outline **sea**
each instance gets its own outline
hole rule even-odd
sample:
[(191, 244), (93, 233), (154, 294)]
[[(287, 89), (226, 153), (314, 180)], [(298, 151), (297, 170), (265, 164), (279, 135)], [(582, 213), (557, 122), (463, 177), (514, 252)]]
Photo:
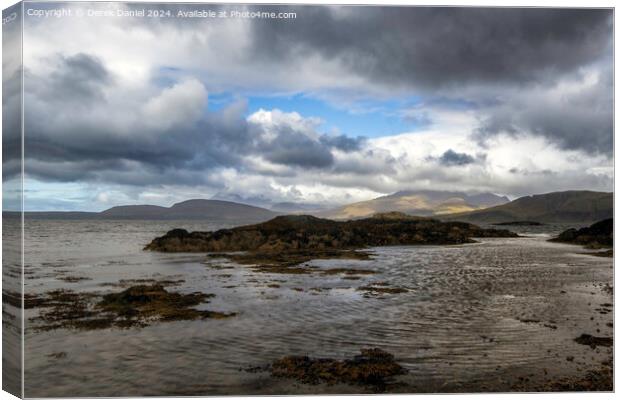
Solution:
[[(83, 397), (106, 396), (371, 393), (377, 388), (342, 384), (305, 384), (289, 379), (271, 377), (268, 366), (277, 359), (292, 355), (339, 359), (351, 358), (363, 348), (382, 348), (409, 372), (395, 378), (385, 390), (396, 393), (512, 391), (517, 387), (534, 388), (550, 379), (582, 375), (610, 357), (611, 348), (591, 348), (573, 341), (582, 334), (613, 337), (613, 313), (601, 313), (601, 305), (614, 302), (604, 286), (613, 284), (613, 259), (593, 256), (581, 247), (547, 241), (567, 226), (509, 227), (523, 236), (518, 238), (485, 238), (471, 244), (443, 246), (402, 246), (370, 248), (370, 260), (317, 260), (307, 263), (313, 269), (350, 268), (376, 272), (353, 279), (345, 275), (267, 273), (220, 258), (194, 253), (160, 253), (142, 250), (149, 241), (173, 228), (207, 231), (228, 226), (199, 221), (27, 220), (25, 230), (25, 292), (33, 295), (59, 289), (101, 294), (118, 292), (121, 280), (149, 279), (182, 281), (168, 290), (185, 293), (198, 292), (214, 294), (204, 309), (238, 314), (232, 318), (154, 323), (145, 327), (82, 330), (60, 329), (45, 331), (34, 329), (37, 309), (25, 310), (25, 396), (30, 397)], [(401, 293), (371, 293), (360, 288), (379, 285), (407, 290)]]

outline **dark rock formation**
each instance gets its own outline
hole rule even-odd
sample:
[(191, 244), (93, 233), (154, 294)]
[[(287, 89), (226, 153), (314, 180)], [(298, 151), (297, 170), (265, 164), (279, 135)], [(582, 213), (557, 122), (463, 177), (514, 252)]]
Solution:
[(576, 244), (586, 246), (590, 248), (596, 248), (613, 246), (613, 218), (609, 218), (598, 222), (590, 226), (579, 229), (572, 228), (563, 232), (556, 238), (551, 239), (549, 241)]
[(386, 213), (364, 219), (347, 221), (334, 221), (305, 215), (295, 216), (281, 216), (263, 223), (209, 232), (191, 232), (181, 229), (174, 229), (163, 236), (155, 239), (144, 248), (148, 250), (170, 252), (215, 252), (254, 251), (272, 253), (298, 251), (322, 251), (332, 249), (354, 249), (375, 246), (435, 244), (440, 245), (471, 243), (474, 237), (514, 237), (518, 235), (506, 230), (484, 229), (472, 224), (459, 222), (443, 222), (433, 219), (414, 217), (399, 213)]
[(493, 224), (493, 225), (500, 226), (541, 226), (545, 224), (539, 222), (533, 221), (509, 221), (507, 222), (502, 222)]

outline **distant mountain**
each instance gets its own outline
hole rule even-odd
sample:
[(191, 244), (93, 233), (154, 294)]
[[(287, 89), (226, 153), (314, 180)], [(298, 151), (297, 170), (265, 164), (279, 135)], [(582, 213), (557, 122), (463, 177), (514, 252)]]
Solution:
[(320, 204), (304, 202), (296, 202), (290, 201), (274, 202), (274, 200), (261, 195), (259, 196), (244, 196), (234, 193), (218, 193), (211, 198), (211, 200), (219, 200), (245, 204), (267, 209), (280, 214), (302, 214), (300, 213), (309, 214), (321, 210), (326, 209), (326, 206)]
[[(403, 191), (366, 201), (355, 203), (330, 210), (305, 212), (321, 218), (346, 220), (365, 218), (379, 213), (400, 212), (417, 216), (432, 216), (441, 220), (470, 222), (480, 224), (492, 224), (519, 221), (528, 221), (545, 223), (554, 222), (562, 222), (590, 223), (613, 217), (613, 193), (586, 191), (569, 191), (527, 196), (511, 201), (507, 198), (490, 193), (475, 194), (471, 195), (461, 192), (435, 191)], [(174, 204), (171, 208), (151, 205), (133, 205), (113, 207), (100, 213), (92, 212), (26, 212), (26, 218), (47, 219), (107, 219), (170, 220), (176, 219), (225, 221), (241, 223), (256, 223), (266, 221), (278, 215), (303, 212), (307, 204), (282, 203), (277, 205), (278, 211), (229, 201), (193, 199)], [(4, 211), (3, 216), (7, 218), (19, 217), (19, 213)]]
[(217, 200), (236, 203), (241, 204), (249, 205), (257, 207), (266, 209), (270, 209), (273, 202), (271, 199), (262, 195), (252, 196), (244, 196), (234, 193), (218, 192), (213, 196), (208, 199), (211, 200)]
[(195, 199), (174, 204), (171, 208), (151, 205), (130, 205), (113, 207), (102, 212), (98, 213), (52, 212), (26, 212), (27, 217), (42, 219), (123, 219), (146, 220), (182, 220), (186, 219), (193, 220), (238, 221), (245, 223), (253, 223), (262, 222), (270, 219), (280, 214), (266, 209), (228, 201)]
[(435, 216), (475, 210), (507, 203), (509, 199), (504, 196), (499, 196), (491, 193), (469, 194), (462, 192), (440, 191), (424, 190), (420, 191), (403, 191), (371, 200), (354, 203), (331, 210), (313, 213), (323, 218), (340, 219), (354, 219), (367, 217), (375, 214), (395, 211), (418, 216)]
[(121, 219), (158, 219), (165, 214), (168, 208), (159, 206), (149, 205), (128, 205), (126, 206), (119, 206), (113, 207), (98, 214), (100, 218)]
[(193, 199), (177, 203), (168, 208), (164, 207), (145, 205), (113, 207), (99, 214), (104, 218), (109, 219), (123, 218), (136, 219), (192, 219), (227, 220), (258, 221), (268, 220), (278, 214), (263, 208), (233, 202), (218, 200)]
[(270, 208), (273, 211), (281, 213), (291, 213), (295, 214), (302, 213), (311, 213), (326, 208), (323, 206), (318, 204), (308, 203), (283, 202), (273, 204)]
[(613, 193), (588, 191), (565, 191), (522, 197), (505, 204), (479, 210), (442, 216), (442, 220), (456, 220), (475, 223), (498, 223), (514, 221), (525, 221), (568, 223), (572, 222), (581, 223), (589, 223), (613, 217)]

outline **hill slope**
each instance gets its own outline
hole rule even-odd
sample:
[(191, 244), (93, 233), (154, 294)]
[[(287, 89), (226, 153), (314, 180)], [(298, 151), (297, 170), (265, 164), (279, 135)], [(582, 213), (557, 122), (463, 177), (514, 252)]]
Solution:
[(226, 201), (216, 200), (212, 200), (194, 199), (174, 204), (172, 207), (164, 207), (148, 205), (122, 206), (114, 207), (99, 213), (100, 218), (113, 219), (200, 219), (223, 220), (262, 221), (272, 218), (278, 214), (269, 210), (258, 207)]
[(505, 204), (479, 210), (442, 216), (442, 220), (456, 220), (477, 223), (498, 223), (514, 221), (554, 222), (558, 223), (579, 222), (593, 222), (613, 217), (613, 193), (586, 191), (565, 191), (522, 197)]
[(169, 208), (159, 206), (149, 205), (129, 205), (125, 206), (116, 206), (97, 214), (99, 217), (112, 219), (116, 218), (123, 219), (127, 218), (132, 219), (149, 219), (153, 218), (157, 219), (165, 213)]
[(366, 201), (351, 204), (331, 210), (320, 212), (313, 214), (320, 217), (332, 219), (353, 219), (369, 217), (375, 214), (395, 211), (418, 216), (434, 216), (459, 212), (470, 211), (502, 204), (509, 202), (508, 198), (489, 193), (470, 195), (462, 192), (434, 191), (402, 191), (389, 195)]

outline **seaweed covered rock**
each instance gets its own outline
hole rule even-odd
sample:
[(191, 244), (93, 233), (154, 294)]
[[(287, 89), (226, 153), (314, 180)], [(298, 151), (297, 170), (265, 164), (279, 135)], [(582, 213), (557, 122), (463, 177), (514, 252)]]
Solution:
[(360, 353), (351, 359), (337, 360), (325, 358), (315, 359), (304, 356), (288, 356), (280, 359), (273, 363), (271, 367), (272, 376), (277, 377), (290, 378), (308, 384), (315, 384), (324, 383), (331, 384), (342, 383), (372, 386), (378, 389), (384, 388), (389, 378), (406, 373), (405, 369), (395, 361), (394, 356), (378, 348), (361, 349)]
[(189, 320), (203, 318), (214, 318), (224, 317), (225, 315), (204, 310), (198, 310), (193, 307), (205, 302), (213, 294), (197, 293), (182, 294), (168, 291), (160, 284), (140, 285), (131, 287), (120, 292), (107, 294), (96, 306), (96, 308), (121, 318), (146, 320), (147, 319), (156, 319), (164, 321), (179, 320)]
[(609, 337), (599, 337), (587, 334), (583, 334), (573, 340), (580, 344), (590, 346), (593, 350), (598, 346), (609, 347), (613, 346), (613, 338)]
[(549, 241), (576, 244), (586, 246), (592, 248), (596, 248), (613, 246), (613, 218), (610, 218), (597, 222), (590, 226), (578, 229), (571, 228), (562, 232), (556, 239), (555, 237)]
[(507, 230), (499, 229), (484, 229), (472, 224), (460, 222), (442, 222), (436, 219), (413, 217), (405, 214), (392, 212), (363, 219), (347, 221), (335, 221), (304, 215), (280, 216), (263, 223), (209, 232), (188, 232), (181, 229), (172, 230), (165, 235), (155, 239), (144, 249), (165, 252), (214, 252), (255, 251), (271, 253), (311, 250), (318, 251), (333, 249), (356, 249), (373, 246), (430, 244), (441, 245), (471, 243), (474, 237), (516, 237), (517, 235)]
[(115, 327), (125, 328), (146, 326), (154, 322), (190, 320), (213, 318), (218, 319), (230, 317), (236, 315), (206, 310), (201, 310), (194, 308), (206, 302), (215, 295), (203, 293), (195, 293), (183, 294), (166, 290), (163, 285), (158, 283), (149, 285), (136, 285), (119, 292), (106, 294), (98, 301), (94, 300), (100, 297), (94, 293), (78, 293), (67, 290), (57, 290), (29, 298), (27, 304), (29, 308), (39, 308), (39, 315), (31, 319), (34, 329), (43, 331), (62, 328), (84, 330), (103, 329)]

